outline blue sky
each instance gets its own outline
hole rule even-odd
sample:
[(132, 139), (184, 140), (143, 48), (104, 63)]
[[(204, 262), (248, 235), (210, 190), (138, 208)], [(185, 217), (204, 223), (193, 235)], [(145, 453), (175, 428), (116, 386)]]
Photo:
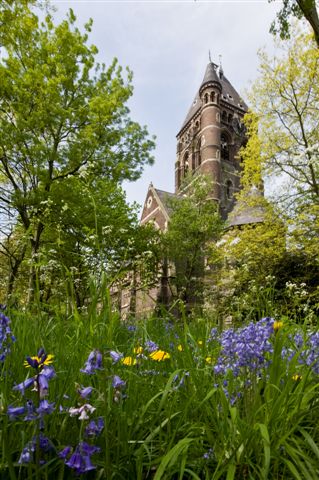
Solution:
[(98, 60), (109, 65), (115, 56), (122, 66), (129, 66), (133, 73), (134, 94), (129, 104), (132, 118), (143, 125), (147, 125), (150, 134), (156, 135), (155, 164), (151, 167), (147, 167), (139, 181), (125, 185), (128, 201), (143, 204), (148, 186), (151, 181), (158, 188), (169, 191), (174, 191), (174, 166), (176, 155), (176, 135), (179, 130), (203, 77), (208, 61), (208, 50), (217, 64), (221, 54), (224, 73), (244, 98), (244, 92), (257, 75), (258, 65), (257, 50), (262, 47), (272, 50), (273, 40), (269, 32), (269, 26), (280, 6), (280, 2), (228, 0), (219, 1), (207, 0), (134, 1), (52, 0), (57, 10), (55, 16), (57, 20), (61, 19), (69, 8), (74, 9), (80, 27), (91, 17), (94, 23), (90, 39), (99, 49)]

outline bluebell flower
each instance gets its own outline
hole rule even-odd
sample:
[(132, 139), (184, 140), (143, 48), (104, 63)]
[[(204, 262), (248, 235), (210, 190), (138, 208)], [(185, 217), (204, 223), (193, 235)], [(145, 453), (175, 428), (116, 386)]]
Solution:
[(123, 380), (117, 375), (115, 375), (114, 377), (113, 375), (112, 386), (116, 389), (120, 389), (125, 387), (126, 386), (126, 382)]
[(93, 387), (89, 386), (90, 387), (83, 387), (80, 389), (78, 389), (78, 392), (82, 398), (86, 399), (87, 398), (90, 396), (93, 390)]
[(13, 390), (18, 391), (19, 391), (24, 395), (26, 389), (27, 389), (34, 385), (35, 377), (32, 377), (27, 379), (19, 384), (18, 384), (13, 387)]
[(79, 475), (90, 471), (96, 468), (91, 462), (91, 456), (95, 453), (101, 450), (97, 447), (90, 445), (85, 442), (80, 442), (68, 460), (64, 461), (67, 466), (75, 471), (75, 473)]
[(37, 412), (41, 415), (47, 414), (51, 414), (54, 410), (54, 401), (53, 403), (49, 403), (48, 400), (44, 399), (42, 399), (41, 401), (40, 399), (40, 404), (38, 408), (37, 407)]
[(88, 437), (94, 437), (100, 435), (104, 428), (104, 419), (101, 417), (99, 417), (96, 422), (95, 420), (90, 421), (85, 430), (85, 436)]
[(25, 421), (32, 421), (39, 417), (38, 416), (36, 413), (36, 410), (33, 402), (31, 401), (33, 400), (29, 400), (26, 402), (26, 406), (27, 414), (24, 418)]
[(153, 351), (159, 350), (159, 345), (154, 342), (150, 340), (149, 340), (145, 342), (145, 349), (150, 353), (155, 352)]
[(112, 363), (115, 364), (119, 362), (123, 357), (123, 354), (121, 353), (119, 353), (115, 351), (112, 350), (108, 353), (110, 353), (110, 357), (112, 358)]
[[(8, 354), (11, 350), (11, 344), (16, 340), (13, 334), (12, 333), (10, 326), (10, 319), (0, 311), (0, 362), (3, 362)], [(4, 307), (6, 306), (2, 305), (0, 306)]]
[[(25, 447), (23, 448), (22, 452), (18, 461), (19, 464), (27, 464), (33, 462), (34, 462), (34, 453), (36, 449), (37, 445), (38, 442), (39, 444), (40, 450), (45, 453), (46, 453), (53, 449), (53, 446), (51, 442), (47, 437), (42, 434), (38, 436), (40, 437), (34, 436), (31, 441), (27, 443)], [(39, 462), (44, 464), (44, 461)], [(39, 438), (39, 443), (37, 440)]]
[(136, 326), (132, 325), (127, 325), (127, 327), (126, 327), (128, 331), (132, 332), (136, 331)]
[(89, 355), (84, 368), (80, 370), (83, 373), (90, 374), (88, 375), (94, 374), (96, 370), (101, 370), (102, 368), (102, 353), (97, 350), (93, 350)]
[(66, 446), (63, 450), (58, 453), (58, 456), (63, 459), (66, 459), (68, 457), (72, 450), (72, 447), (70, 446)]
[(7, 413), (11, 421), (22, 415), (25, 413), (25, 407), (23, 406), (18, 407), (8, 406)]

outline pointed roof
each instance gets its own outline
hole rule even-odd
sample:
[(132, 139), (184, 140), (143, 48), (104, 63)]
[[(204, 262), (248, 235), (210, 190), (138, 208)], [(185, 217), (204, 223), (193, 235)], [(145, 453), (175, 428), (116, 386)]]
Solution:
[(239, 94), (232, 85), (225, 75), (222, 69), (212, 62), (209, 62), (206, 68), (205, 74), (202, 82), (199, 89), (196, 94), (191, 106), (188, 112), (180, 130), (181, 131), (187, 124), (200, 110), (201, 106), (201, 102), (199, 93), (203, 86), (208, 83), (213, 82), (218, 83), (221, 87), (221, 101), (227, 102), (229, 105), (241, 110), (243, 113), (247, 111), (248, 107), (242, 99)]
[(215, 82), (219, 84), (220, 85), (221, 84), (220, 79), (218, 75), (217, 70), (218, 66), (215, 64), (211, 62), (209, 62), (206, 68), (206, 71), (202, 82), (199, 90), (201, 90), (202, 87), (208, 83), (213, 82)]
[(240, 199), (236, 204), (234, 208), (228, 217), (228, 228), (233, 227), (251, 224), (261, 223), (265, 221), (266, 212), (265, 207), (261, 202), (261, 199), (263, 199), (263, 192), (256, 187), (252, 187), (251, 191), (247, 195), (246, 200)]

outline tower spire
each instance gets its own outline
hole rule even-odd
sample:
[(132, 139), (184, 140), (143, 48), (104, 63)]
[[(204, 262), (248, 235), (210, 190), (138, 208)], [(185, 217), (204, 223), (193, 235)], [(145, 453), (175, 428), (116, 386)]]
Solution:
[(209, 62), (212, 63), (211, 55), (211, 51), (209, 49)]

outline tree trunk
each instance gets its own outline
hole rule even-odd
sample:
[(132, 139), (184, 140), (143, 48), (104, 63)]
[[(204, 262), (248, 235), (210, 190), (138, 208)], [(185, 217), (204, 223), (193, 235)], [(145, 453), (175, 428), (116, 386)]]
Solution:
[(319, 49), (319, 20), (318, 13), (315, 0), (297, 0), (298, 5), (307, 21), (311, 26), (313, 30), (315, 36), (315, 40), (317, 44), (317, 45)]

